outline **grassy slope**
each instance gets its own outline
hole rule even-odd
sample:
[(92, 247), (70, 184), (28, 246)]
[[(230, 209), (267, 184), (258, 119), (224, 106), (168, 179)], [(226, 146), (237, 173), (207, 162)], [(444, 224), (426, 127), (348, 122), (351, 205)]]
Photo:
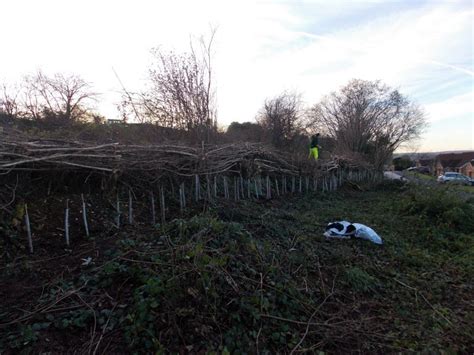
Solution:
[[(377, 352), (403, 350), (449, 349), (466, 352), (473, 349), (474, 308), (472, 303), (474, 255), (472, 204), (464, 203), (435, 189), (418, 192), (379, 188), (374, 191), (359, 192), (347, 190), (325, 195), (311, 195), (267, 202), (244, 202), (216, 207), (194, 217), (180, 219), (156, 229), (142, 227), (128, 228), (104, 240), (100, 255), (92, 266), (80, 266), (80, 258), (92, 253), (86, 247), (53, 266), (68, 264), (63, 272), (41, 272), (42, 268), (51, 268), (51, 262), (22, 262), (8, 264), (1, 275), (8, 280), (28, 280), (28, 285), (18, 286), (8, 309), (0, 309), (3, 320), (14, 320), (7, 328), (1, 327), (0, 348), (32, 349), (57, 352), (69, 350), (119, 352), (170, 349), (176, 351), (254, 351), (288, 352), (296, 348), (300, 350), (356, 351)], [(386, 242), (382, 247), (360, 240), (325, 241), (322, 235), (322, 224), (339, 219), (357, 221), (373, 227)], [(12, 306), (37, 310), (20, 320), (22, 313)], [(27, 287), (43, 289), (41, 293), (28, 291)], [(34, 281), (27, 276), (35, 273)]]

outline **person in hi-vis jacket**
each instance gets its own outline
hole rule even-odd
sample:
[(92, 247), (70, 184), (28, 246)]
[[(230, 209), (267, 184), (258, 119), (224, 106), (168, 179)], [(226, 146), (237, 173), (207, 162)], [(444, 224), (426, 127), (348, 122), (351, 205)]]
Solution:
[(318, 132), (317, 134), (312, 136), (311, 138), (310, 147), (309, 158), (313, 158), (316, 160), (320, 159), (319, 158), (319, 148), (320, 150), (319, 142), (319, 138), (320, 134)]

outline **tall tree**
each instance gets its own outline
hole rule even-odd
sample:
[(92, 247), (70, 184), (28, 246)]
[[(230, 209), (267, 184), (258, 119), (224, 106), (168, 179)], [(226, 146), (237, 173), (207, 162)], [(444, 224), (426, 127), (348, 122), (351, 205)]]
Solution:
[(387, 86), (378, 81), (355, 80), (351, 81), (339, 91), (330, 94), (309, 110), (309, 128), (323, 133), (336, 141), (336, 149), (341, 153), (347, 154), (352, 153), (363, 157), (373, 163), (377, 168), (381, 169), (383, 165), (391, 156), (394, 150), (406, 143), (418, 138), (426, 126), (426, 120), (421, 109), (398, 91)]
[(264, 134), (262, 126), (256, 123), (250, 122), (245, 122), (241, 123), (237, 122), (232, 122), (228, 127), (226, 131), (226, 135), (229, 139), (233, 141), (256, 142), (260, 142), (264, 139)]
[(262, 126), (269, 137), (272, 144), (278, 147), (282, 147), (292, 139), (296, 133), (300, 132), (301, 124), (301, 100), (299, 94), (286, 92), (265, 101), (264, 105), (257, 117), (257, 122)]
[(20, 107), (19, 99), (20, 93), (20, 89), (15, 85), (8, 85), (3, 83), (0, 88), (0, 113), (1, 113), (9, 117), (17, 117), (19, 113)]
[(25, 82), (23, 104), (25, 108), (33, 118), (49, 118), (53, 117), (59, 119), (69, 122), (80, 120), (85, 117), (90, 107), (90, 105), (97, 95), (92, 92), (90, 84), (77, 75), (66, 75), (58, 73), (52, 76), (48, 76), (39, 70), (37, 73), (26, 77)]
[(155, 61), (153, 65), (149, 70), (149, 85), (147, 89), (134, 98), (130, 104), (140, 109), (134, 110), (142, 121), (155, 122), (162, 126), (187, 130), (216, 129), (217, 125), (215, 95), (213, 87), (212, 47), (216, 31), (212, 29), (209, 39), (201, 37), (197, 44), (191, 41), (189, 53), (178, 53), (165, 51), (161, 48), (156, 48), (152, 50)]

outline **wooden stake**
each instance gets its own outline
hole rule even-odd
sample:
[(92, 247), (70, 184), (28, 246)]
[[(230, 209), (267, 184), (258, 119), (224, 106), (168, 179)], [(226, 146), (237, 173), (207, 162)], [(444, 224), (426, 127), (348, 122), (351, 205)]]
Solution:
[(130, 225), (133, 224), (133, 202), (131, 190), (129, 188), (129, 205), (128, 203), (129, 211), (128, 215), (129, 219), (129, 223)]
[(199, 201), (200, 197), (200, 180), (198, 175), (195, 175), (195, 200), (196, 202)]
[(120, 217), (121, 213), (120, 208), (120, 202), (118, 193), (117, 193), (116, 210), (116, 226), (118, 230), (120, 227)]
[(183, 182), (182, 185), (182, 194), (183, 202), (183, 206), (185, 209), (187, 205), (186, 194), (185, 182)]
[(209, 175), (206, 175), (206, 182), (207, 188), (206, 186), (207, 197), (208, 201), (211, 201), (212, 200), (211, 195), (211, 184), (210, 180)]
[(278, 196), (280, 196), (280, 192), (278, 182), (277, 177), (275, 177), (275, 184), (277, 195)]
[(155, 202), (154, 195), (153, 191), (150, 191), (151, 209), (152, 220), (152, 224), (153, 226), (156, 225), (156, 219)]
[(85, 231), (87, 237), (89, 237), (89, 230), (87, 218), (87, 213), (86, 206), (83, 194), (81, 194), (82, 206), (82, 214)]
[(182, 182), (179, 187), (179, 195), (180, 209), (181, 213), (183, 213), (185, 209), (186, 205), (185, 186), (185, 183), (183, 182)]
[(32, 255), (33, 251), (33, 246), (31, 229), (29, 216), (28, 212), (27, 205), (26, 202), (24, 206), (25, 210), (25, 214), (24, 218), (25, 220), (25, 224), (27, 232), (28, 241), (29, 251)]
[(214, 198), (217, 198), (217, 176), (214, 176), (214, 187), (213, 185), (214, 191)]
[(165, 202), (165, 196), (163, 187), (160, 187), (160, 204), (161, 218), (161, 222), (163, 226), (165, 223), (165, 207), (166, 209)]
[(299, 176), (299, 192), (301, 195), (302, 191), (302, 178), (303, 177)]
[(257, 183), (257, 179), (255, 178), (254, 177), (254, 181), (255, 189), (256, 199), (259, 199), (259, 195)]
[(270, 178), (267, 174), (266, 179), (266, 197), (267, 199), (271, 199), (271, 189)]
[(69, 248), (70, 244), (69, 227), (69, 211), (68, 200), (66, 200), (65, 219), (64, 226), (65, 232), (65, 236), (66, 244)]
[(224, 191), (224, 195), (225, 199), (229, 199), (229, 195), (228, 184), (227, 178), (225, 175), (223, 178)]
[(239, 188), (237, 180), (237, 177), (234, 177), (234, 197), (235, 201), (238, 201), (239, 199)]

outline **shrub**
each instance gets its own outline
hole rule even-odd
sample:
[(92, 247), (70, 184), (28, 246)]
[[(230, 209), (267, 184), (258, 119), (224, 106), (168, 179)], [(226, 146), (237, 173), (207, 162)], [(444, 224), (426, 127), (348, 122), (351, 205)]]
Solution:
[(365, 271), (357, 267), (353, 267), (345, 271), (345, 279), (350, 286), (355, 290), (359, 292), (365, 292), (372, 291), (376, 288), (378, 283), (376, 278), (372, 276)]
[(439, 227), (447, 227), (453, 231), (457, 231), (467, 233), (474, 231), (474, 205), (470, 202), (462, 199), (448, 190), (442, 190), (435, 188), (428, 191), (425, 189), (410, 190), (407, 195), (409, 201), (404, 201), (402, 205), (402, 212), (406, 213), (410, 215), (417, 216), (427, 224)]

